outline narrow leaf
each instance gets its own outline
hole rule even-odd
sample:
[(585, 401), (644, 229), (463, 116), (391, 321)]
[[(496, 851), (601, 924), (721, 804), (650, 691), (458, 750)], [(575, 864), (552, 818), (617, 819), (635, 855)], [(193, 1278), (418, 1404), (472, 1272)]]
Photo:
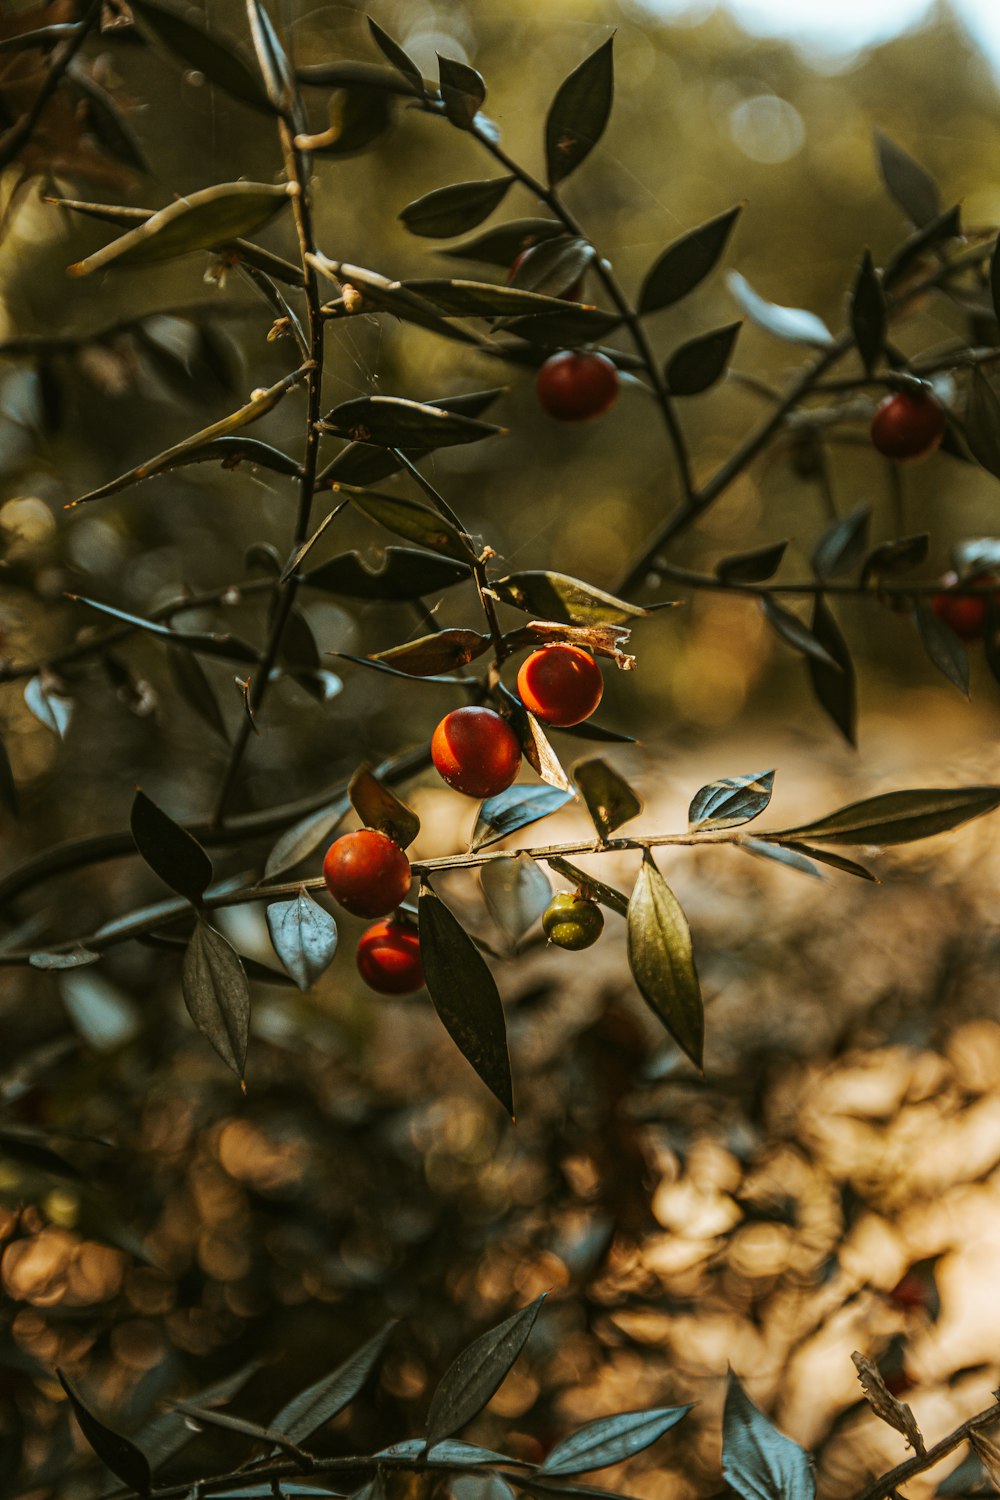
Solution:
[(466, 130), (470, 129), (486, 97), (486, 87), (481, 75), (468, 65), (458, 60), (445, 57), (438, 55), (440, 93), (446, 115), (450, 122), (458, 128)]
[(969, 658), (965, 643), (943, 620), (939, 619), (926, 600), (920, 598), (915, 601), (914, 616), (919, 636), (929, 659), (958, 690), (968, 697), (970, 688)]
[(812, 553), (811, 563), (816, 576), (821, 580), (849, 573), (860, 565), (867, 549), (872, 509), (870, 504), (862, 503), (844, 518), (836, 521), (824, 531)]
[(338, 935), (335, 919), (314, 901), (303, 889), (296, 897), (286, 902), (270, 904), (266, 910), (267, 927), (277, 956), (301, 990), (308, 990), (331, 964), (336, 953)]
[(19, 798), (15, 778), (7, 749), (5, 743), (0, 738), (0, 801), (14, 817), (19, 816)]
[(730, 272), (726, 279), (729, 290), (745, 314), (757, 325), (774, 336), (790, 342), (807, 344), (816, 347), (825, 347), (833, 342), (833, 337), (823, 321), (811, 311), (781, 306), (768, 301), (756, 293), (744, 277), (736, 272)]
[(236, 951), (224, 937), (199, 918), (185, 954), (182, 971), (182, 991), (186, 1007), (196, 1027), (238, 1077), (243, 1080), (249, 1039), (250, 997), (246, 975)]
[(235, 661), (254, 666), (259, 660), (257, 651), (246, 643), (226, 633), (196, 632), (177, 630), (156, 621), (148, 620), (99, 601), (76, 595), (68, 595), (67, 598), (137, 629), (169, 641), (174, 647)]
[(325, 429), (355, 441), (402, 449), (417, 445), (428, 451), (445, 446), (460, 445), (492, 436), (501, 431), (497, 426), (439, 407), (395, 397), (358, 397), (333, 409), (324, 421)]
[(447, 628), (375, 654), (372, 659), (392, 666), (408, 675), (426, 677), (452, 671), (467, 664), (487, 651), (491, 643), (490, 636), (466, 629)]
[(145, 1454), (131, 1441), (108, 1427), (93, 1414), (73, 1385), (61, 1370), (56, 1370), (57, 1377), (72, 1406), (77, 1421), (89, 1445), (106, 1466), (121, 1482), (142, 1496), (149, 1495), (152, 1481), (149, 1464)]
[(490, 915), (510, 942), (516, 944), (542, 915), (551, 898), (551, 886), (547, 876), (530, 856), (522, 853), (488, 862), (480, 870), (480, 882)]
[(874, 132), (874, 141), (879, 172), (888, 191), (916, 227), (923, 227), (938, 217), (941, 212), (940, 194), (932, 177), (918, 162), (877, 127)]
[(381, 1357), (396, 1324), (394, 1320), (385, 1324), (376, 1334), (334, 1371), (306, 1389), (281, 1408), (270, 1424), (271, 1428), (285, 1434), (293, 1443), (303, 1444), (347, 1406), (359, 1393)]
[(684, 1418), (692, 1408), (688, 1406), (625, 1412), (592, 1421), (555, 1445), (545, 1457), (539, 1473), (547, 1476), (572, 1475), (589, 1472), (623, 1462), (649, 1447)]
[(838, 670), (837, 664), (826, 647), (820, 642), (814, 632), (796, 615), (780, 604), (771, 595), (764, 595), (761, 600), (762, 611), (769, 624), (784, 641), (803, 654), (820, 662), (830, 671)]
[(175, 686), (179, 694), (198, 717), (227, 744), (229, 737), (224, 718), (212, 687), (199, 661), (194, 653), (179, 646), (169, 645), (167, 649), (167, 664)]
[(867, 372), (871, 374), (877, 365), (883, 352), (887, 323), (887, 313), (880, 280), (873, 261), (870, 250), (866, 249), (862, 257), (851, 294), (850, 313), (851, 326), (858, 351)]
[(736, 322), (682, 344), (670, 357), (665, 368), (666, 383), (670, 393), (676, 396), (690, 396), (699, 394), (711, 387), (725, 374), (742, 322)]
[(742, 207), (738, 205), (725, 213), (693, 230), (667, 247), (647, 273), (639, 295), (638, 312), (644, 315), (674, 304), (696, 288), (712, 271), (723, 254)]
[(974, 457), (985, 469), (996, 477), (1000, 477), (1000, 400), (992, 386), (980, 370), (974, 369), (971, 376), (965, 422), (965, 436)]
[(698, 1068), (702, 1067), (704, 1035), (704, 1013), (700, 987), (694, 963), (690, 932), (683, 910), (646, 850), (628, 908), (628, 955), (631, 971), (642, 996), (684, 1052)]
[(350, 808), (349, 798), (345, 795), (296, 822), (279, 837), (269, 854), (265, 866), (265, 877), (270, 880), (294, 868), (313, 853), (316, 849), (333, 831)]
[(194, 836), (168, 816), (142, 790), (137, 790), (131, 809), (130, 828), (137, 850), (152, 870), (172, 889), (196, 905), (200, 903), (202, 897), (213, 876), (212, 862)]
[(264, 112), (273, 113), (272, 107), (260, 82), (234, 46), (232, 39), (221, 40), (187, 15), (183, 16), (151, 0), (133, 0), (133, 6), (140, 20), (157, 39), (188, 66), (195, 69), (234, 98)]
[(374, 829), (386, 835), (404, 849), (416, 838), (421, 824), (416, 813), (404, 803), (366, 767), (361, 767), (353, 776), (348, 789), (351, 804), (361, 820), (364, 827)]
[[(509, 269), (522, 252), (543, 241), (564, 236), (563, 225), (557, 220), (542, 218), (520, 218), (489, 228), (465, 243), (439, 250), (437, 254), (451, 258), (465, 259)], [(518, 285), (530, 285), (518, 280)], [(542, 289), (530, 284), (531, 289)]]
[(357, 490), (345, 487), (342, 492), (347, 494), (355, 508), (394, 534), (467, 564), (473, 560), (474, 554), (469, 544), (453, 524), (438, 512), (416, 501), (368, 490)]
[(448, 238), (465, 232), (477, 226), (501, 204), (514, 179), (509, 176), (492, 180), (463, 182), (436, 190), (408, 204), (398, 216), (410, 233), (424, 237)]
[[(324, 469), (318, 479), (319, 485), (336, 481), (364, 485), (375, 483), (405, 467), (397, 451), (383, 451), (362, 443), (352, 443), (342, 450)], [(447, 411), (475, 418), (481, 415), (505, 392), (507, 388), (495, 388), (483, 391), (463, 393), (422, 403)], [(419, 445), (401, 449), (413, 461), (431, 451)]]
[(815, 862), (803, 852), (806, 846), (797, 844), (787, 846), (760, 838), (746, 837), (740, 839), (736, 847), (749, 854), (779, 863), (817, 879), (822, 879), (822, 874)]
[(461, 1429), (487, 1405), (516, 1361), (527, 1342), (545, 1297), (544, 1293), (530, 1304), (478, 1338), (460, 1354), (446, 1372), (435, 1391), (429, 1408), (427, 1424), (427, 1446), (429, 1450)]
[(613, 38), (609, 38), (574, 70), (561, 84), (549, 109), (545, 124), (545, 151), (549, 185), (555, 186), (573, 172), (587, 157), (603, 135), (611, 113), (614, 85), (613, 54)]
[(501, 601), (543, 619), (561, 623), (586, 625), (599, 624), (617, 624), (649, 613), (644, 608), (616, 598), (593, 586), (563, 574), (541, 570), (530, 570), (509, 575), (494, 582), (491, 587)]
[(554, 857), (547, 860), (550, 868), (563, 875), (585, 893), (591, 899), (595, 900), (624, 918), (628, 915), (629, 898), (616, 889), (605, 884), (562, 857)]
[(295, 77), (288, 59), (266, 10), (259, 0), (247, 0), (246, 8), (255, 50), (268, 95), (274, 107), (287, 113), (293, 113), (297, 98)]
[(748, 1398), (735, 1375), (730, 1370), (723, 1419), (723, 1444), (722, 1465), (724, 1478), (744, 1500), (814, 1500), (815, 1480), (811, 1459), (800, 1446), (779, 1432)]
[(703, 786), (695, 795), (689, 807), (689, 825), (691, 829), (722, 829), (741, 825), (757, 817), (770, 804), (775, 772), (770, 771), (721, 779)]
[(918, 789), (890, 792), (849, 805), (815, 822), (769, 834), (770, 838), (801, 838), (822, 843), (890, 845), (910, 842), (950, 830), (994, 810), (1000, 803), (1000, 787), (986, 785), (960, 788)]
[(373, 40), (393, 67), (423, 95), (424, 89), (422, 76), (416, 65), (406, 52), (372, 17), (368, 15), (367, 22)]
[(751, 551), (731, 555), (717, 562), (715, 569), (716, 576), (724, 581), (756, 583), (768, 580), (778, 571), (788, 545), (787, 539), (776, 543), (764, 545)]
[(516, 785), (482, 803), (473, 834), (469, 852), (476, 852), (553, 813), (573, 799), (573, 793), (555, 788)]
[(578, 764), (573, 771), (573, 778), (580, 790), (599, 836), (603, 840), (618, 828), (639, 814), (643, 804), (629, 784), (604, 760), (596, 758)]
[(855, 746), (857, 729), (856, 675), (849, 648), (837, 621), (822, 595), (816, 595), (811, 623), (813, 635), (834, 662), (833, 668), (814, 654), (807, 657), (807, 668), (814, 693), (820, 705), (829, 716), (851, 746)]
[(356, 551), (340, 555), (316, 567), (303, 576), (304, 585), (332, 594), (352, 598), (405, 601), (433, 595), (469, 578), (469, 565), (428, 552), (390, 546), (379, 555), (379, 566), (373, 566)]

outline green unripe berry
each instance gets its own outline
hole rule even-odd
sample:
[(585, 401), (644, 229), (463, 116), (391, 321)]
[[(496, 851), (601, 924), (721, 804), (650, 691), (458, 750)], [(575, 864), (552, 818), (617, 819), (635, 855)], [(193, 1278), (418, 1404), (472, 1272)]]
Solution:
[(547, 908), (542, 917), (543, 930), (550, 943), (565, 949), (576, 951), (588, 948), (600, 938), (604, 925), (603, 913), (596, 903), (574, 893), (564, 892), (556, 895)]

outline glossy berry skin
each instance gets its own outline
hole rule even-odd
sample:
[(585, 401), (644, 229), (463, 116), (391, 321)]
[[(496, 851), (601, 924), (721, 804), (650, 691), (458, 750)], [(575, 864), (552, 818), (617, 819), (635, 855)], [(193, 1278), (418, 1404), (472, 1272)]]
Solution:
[(517, 776), (521, 760), (520, 745), (510, 725), (495, 711), (484, 707), (468, 706), (450, 712), (438, 725), (431, 740), (431, 756), (436, 769), (449, 786), (466, 795), (477, 798), (486, 798), (496, 795), (511, 785)]
[(565, 351), (552, 356), (541, 366), (536, 379), (536, 392), (540, 405), (549, 415), (562, 422), (582, 422), (600, 416), (613, 405), (618, 393), (618, 372), (613, 362), (599, 353)]
[[(508, 286), (514, 284), (519, 271), (525, 264), (529, 262), (539, 247), (535, 245), (527, 248), (519, 254), (512, 265), (507, 277)], [(560, 299), (570, 302), (580, 302), (583, 285), (583, 277), (578, 277), (572, 284), (557, 293)], [(524, 288), (529, 291), (535, 288)], [(542, 293), (548, 295), (552, 293)]]
[(918, 392), (900, 391), (888, 395), (877, 407), (871, 422), (871, 439), (876, 449), (885, 456), (899, 460), (917, 459), (929, 454), (939, 446), (945, 434), (947, 424), (945, 411), (932, 395)]
[(543, 723), (556, 727), (568, 727), (580, 723), (591, 716), (601, 701), (603, 690), (603, 680), (600, 668), (592, 655), (579, 647), (566, 644), (555, 644), (535, 651), (522, 664), (517, 677), (517, 688), (524, 706)]
[(323, 874), (328, 888), (337, 901), (350, 913), (364, 917), (384, 916), (393, 911), (405, 898), (410, 888), (411, 876), (409, 861), (397, 844), (383, 833), (369, 828), (343, 835), (330, 846), (324, 859)]
[(368, 987), (383, 995), (400, 995), (412, 993), (422, 987), (424, 979), (421, 963), (419, 937), (416, 927), (407, 922), (382, 920), (369, 927), (359, 940), (356, 952), (357, 970)]
[(544, 913), (542, 919), (543, 930), (549, 942), (561, 948), (576, 951), (588, 948), (598, 940), (604, 928), (603, 914), (597, 904), (577, 894), (564, 892), (555, 896)]
[[(939, 619), (964, 641), (981, 640), (985, 634), (989, 612), (990, 596), (986, 594), (961, 596), (947, 591), (933, 595), (930, 602), (932, 609)], [(965, 581), (971, 584), (985, 584), (995, 581), (990, 574), (982, 574)], [(958, 580), (952, 575), (947, 581), (951, 587)], [(1000, 607), (1000, 594), (992, 596), (994, 602)]]

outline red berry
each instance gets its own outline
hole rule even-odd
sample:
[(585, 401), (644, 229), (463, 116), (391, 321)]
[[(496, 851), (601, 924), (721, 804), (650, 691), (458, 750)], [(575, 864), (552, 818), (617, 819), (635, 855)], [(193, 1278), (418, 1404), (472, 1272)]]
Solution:
[(398, 995), (411, 993), (422, 987), (424, 980), (420, 957), (419, 937), (416, 928), (408, 922), (385, 920), (374, 924), (361, 935), (356, 952), (357, 967), (364, 982), (372, 989), (381, 994)]
[(533, 652), (521, 666), (516, 681), (522, 702), (541, 722), (557, 727), (567, 727), (577, 724), (590, 717), (600, 703), (603, 692), (603, 678), (599, 667), (590, 653), (574, 645), (557, 644)]
[(397, 844), (383, 833), (370, 829), (364, 829), (339, 837), (328, 849), (324, 862), (323, 873), (328, 889), (343, 907), (352, 914), (365, 917), (385, 916), (399, 905), (408, 893), (411, 881), (410, 862)]
[[(933, 595), (930, 602), (932, 609), (939, 619), (964, 641), (980, 640), (985, 633), (991, 597), (1000, 607), (1000, 595), (957, 595), (950, 590), (958, 580), (953, 575), (948, 579), (949, 591)], [(970, 584), (986, 584), (996, 581), (991, 574), (982, 574), (966, 580)]]
[(521, 759), (520, 745), (510, 725), (496, 712), (488, 708), (469, 706), (452, 711), (438, 724), (431, 741), (432, 760), (439, 773), (449, 786), (467, 795), (478, 798), (488, 798), (506, 789), (516, 779)]
[(618, 372), (612, 361), (599, 353), (564, 351), (550, 357), (539, 370), (536, 381), (536, 392), (542, 408), (559, 421), (578, 422), (595, 418), (609, 409), (616, 399), (618, 387)]
[[(525, 286), (524, 290), (537, 290), (548, 295), (556, 295), (562, 299), (572, 302), (579, 302), (582, 293), (583, 277), (577, 277), (572, 283), (556, 291), (546, 287)], [(518, 273), (523, 266), (530, 265), (530, 261), (539, 247), (535, 245), (527, 248), (519, 254), (512, 265), (507, 277), (508, 286), (516, 283)]]
[(933, 396), (924, 392), (900, 391), (888, 395), (877, 407), (871, 422), (871, 439), (876, 449), (889, 458), (906, 460), (920, 458), (935, 450), (940, 444), (945, 434), (947, 423), (945, 411)]

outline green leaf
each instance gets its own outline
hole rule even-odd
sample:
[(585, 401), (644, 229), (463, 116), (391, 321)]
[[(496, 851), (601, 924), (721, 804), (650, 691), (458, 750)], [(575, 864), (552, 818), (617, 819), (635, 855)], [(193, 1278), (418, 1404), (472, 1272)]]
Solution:
[(829, 716), (851, 746), (855, 746), (857, 728), (856, 675), (849, 648), (837, 621), (822, 595), (817, 595), (814, 601), (811, 632), (835, 664), (831, 667), (814, 655), (807, 656), (807, 668), (814, 693), (820, 705)]
[(547, 876), (528, 854), (520, 853), (487, 862), (480, 871), (480, 882), (489, 913), (510, 943), (516, 944), (541, 916), (551, 900), (551, 886)]
[(375, 671), (413, 682), (415, 681), (468, 688), (469, 684), (468, 679), (450, 675), (429, 675), (416, 678), (410, 673), (393, 666), (389, 663), (368, 657), (361, 657), (342, 652), (331, 652), (327, 654)]
[(471, 575), (468, 565), (425, 552), (390, 545), (379, 556), (380, 566), (373, 567), (356, 551), (340, 555), (304, 574), (302, 582), (308, 586), (341, 597), (402, 601), (435, 594), (467, 579)]
[(474, 853), (555, 812), (574, 798), (572, 792), (546, 786), (538, 787), (518, 784), (482, 802), (469, 849)]
[[(223, 469), (232, 470), (244, 462), (255, 468), (260, 467), (291, 477), (300, 477), (300, 467), (295, 461), (271, 446), (253, 439), (221, 436), (202, 442), (181, 443), (75, 500), (74, 506), (109, 496), (139, 482), (174, 469), (191, 466), (206, 462), (221, 462)], [(234, 426), (242, 426), (243, 422), (233, 422)], [(244, 406), (238, 415), (248, 411)]]
[(564, 574), (543, 570), (530, 570), (509, 575), (492, 583), (491, 587), (502, 602), (545, 620), (561, 623), (586, 625), (617, 624), (646, 615), (648, 611), (641, 607), (616, 598), (593, 586)]
[(1000, 803), (1000, 787), (986, 785), (973, 787), (905, 790), (886, 793), (848, 805), (818, 821), (768, 834), (773, 839), (801, 838), (824, 843), (890, 845), (910, 842), (950, 830), (994, 810)]
[(442, 447), (469, 443), (497, 434), (501, 428), (440, 407), (400, 398), (375, 396), (356, 398), (335, 407), (325, 419), (324, 429), (355, 441), (402, 449), (416, 445), (428, 451)]
[(616, 889), (605, 884), (562, 857), (552, 857), (546, 861), (552, 869), (562, 874), (579, 888), (584, 891), (589, 898), (595, 900), (624, 918), (628, 915), (629, 898)]
[(242, 1082), (244, 1076), (250, 1026), (250, 998), (248, 982), (237, 952), (224, 937), (199, 918), (185, 953), (182, 971), (182, 992), (186, 1007), (196, 1027)]
[(729, 290), (745, 314), (758, 326), (782, 340), (823, 348), (833, 343), (833, 336), (820, 318), (809, 310), (781, 306), (768, 301), (755, 292), (748, 282), (739, 272), (729, 272), (726, 279)]
[(961, 236), (961, 205), (957, 205), (943, 213), (919, 230), (900, 247), (884, 270), (883, 285), (886, 289), (893, 287), (911, 267), (921, 260), (928, 252), (946, 241)]
[(699, 394), (711, 387), (725, 374), (736, 339), (742, 327), (742, 322), (736, 322), (684, 343), (670, 356), (665, 368), (666, 385), (671, 394), (677, 396), (690, 396)]
[(423, 78), (417, 66), (405, 51), (372, 17), (368, 15), (367, 22), (371, 36), (389, 63), (423, 95), (424, 91)]
[(928, 172), (910, 155), (876, 127), (873, 135), (878, 168), (886, 189), (914, 225), (920, 228), (937, 219), (941, 213), (940, 195), (936, 184)]
[(862, 585), (872, 578), (879, 578), (889, 575), (896, 575), (910, 571), (924, 562), (929, 554), (929, 533), (923, 532), (889, 541), (876, 546), (865, 560), (861, 575)]
[[(339, 481), (361, 485), (375, 483), (405, 467), (396, 452), (379, 450), (362, 443), (352, 443), (342, 450), (323, 470), (316, 481), (318, 485)], [(507, 391), (502, 387), (478, 392), (463, 393), (423, 403), (446, 411), (474, 418), (479, 416)], [(431, 451), (421, 446), (400, 448), (411, 460), (419, 459)]]
[(602, 339), (619, 327), (622, 321), (621, 315), (589, 307), (567, 304), (564, 310), (506, 319), (496, 327), (498, 332), (518, 337), (544, 348), (562, 349), (588, 345)]
[(165, 46), (188, 66), (197, 70), (231, 96), (259, 110), (274, 113), (268, 97), (259, 80), (237, 50), (231, 38), (222, 41), (188, 16), (183, 16), (151, 0), (134, 0), (133, 8), (147, 29)]
[(977, 369), (973, 369), (971, 376), (965, 422), (965, 436), (973, 456), (987, 471), (1000, 478), (1000, 399), (983, 373)]
[(642, 996), (683, 1051), (698, 1068), (702, 1068), (704, 1036), (704, 1008), (693, 956), (690, 932), (684, 912), (646, 849), (641, 868), (628, 906), (628, 957), (631, 971)]
[(764, 595), (761, 600), (761, 608), (768, 622), (779, 636), (795, 649), (807, 656), (820, 662), (830, 671), (838, 671), (837, 662), (811, 629), (796, 615), (779, 603), (771, 595)]
[(561, 84), (549, 110), (545, 124), (545, 151), (549, 185), (555, 186), (569, 175), (586, 159), (603, 135), (611, 113), (614, 86), (613, 36), (582, 62)]
[(390, 532), (459, 561), (469, 563), (475, 558), (471, 547), (452, 523), (435, 510), (407, 498), (385, 495), (375, 491), (342, 487), (354, 507)]
[(329, 89), (347, 89), (359, 87), (382, 90), (388, 93), (408, 97), (425, 97), (424, 87), (394, 68), (388, 68), (376, 63), (342, 60), (332, 63), (308, 65), (299, 68), (296, 75), (298, 82), (309, 87)]
[(170, 644), (167, 648), (167, 664), (176, 689), (180, 695), (197, 716), (225, 742), (229, 742), (227, 727), (213, 689), (197, 657), (191, 651)]
[(715, 569), (716, 576), (724, 581), (755, 583), (768, 580), (778, 571), (788, 545), (787, 539), (776, 543), (767, 544), (749, 551), (728, 556), (717, 563)]
[(930, 661), (961, 692), (968, 698), (970, 689), (970, 677), (968, 652), (962, 639), (943, 621), (935, 613), (925, 599), (919, 598), (915, 600), (914, 617), (920, 639)]
[(352, 777), (348, 790), (349, 799), (363, 826), (383, 833), (405, 850), (419, 834), (420, 821), (416, 813), (379, 780), (368, 767), (362, 766)]
[(295, 867), (312, 854), (319, 845), (331, 834), (350, 808), (349, 798), (344, 795), (304, 817), (282, 833), (270, 852), (267, 859), (264, 872), (267, 879), (271, 880)]
[(638, 309), (641, 316), (674, 304), (695, 289), (710, 273), (721, 258), (742, 208), (742, 203), (690, 232), (666, 248), (647, 273), (639, 295)]
[(596, 256), (593, 246), (581, 236), (565, 234), (542, 240), (510, 268), (509, 279), (512, 287), (565, 299), (572, 290), (576, 301), (576, 289)]
[(432, 1397), (427, 1420), (427, 1450), (450, 1437), (475, 1417), (492, 1398), (520, 1355), (530, 1335), (545, 1297), (544, 1293), (531, 1303), (478, 1338), (459, 1355), (443, 1376)]
[(302, 889), (291, 901), (270, 904), (266, 910), (267, 926), (276, 954), (301, 991), (307, 991), (332, 963), (337, 949), (338, 934), (335, 919)]
[(583, 797), (600, 839), (605, 841), (612, 832), (639, 814), (643, 805), (640, 799), (626, 781), (602, 759), (596, 758), (578, 764), (573, 770), (573, 778)]
[(690, 829), (723, 829), (741, 825), (755, 818), (767, 808), (771, 799), (775, 772), (770, 771), (721, 779), (703, 786), (695, 795), (690, 805), (688, 815)]
[(349, 1405), (363, 1387), (382, 1355), (389, 1338), (396, 1325), (394, 1320), (387, 1323), (368, 1341), (335, 1370), (303, 1391), (282, 1407), (269, 1424), (272, 1430), (283, 1433), (291, 1442), (300, 1445), (306, 1442), (318, 1431)]
[(72, 275), (84, 276), (113, 264), (119, 268), (156, 263), (199, 250), (214, 248), (239, 238), (262, 226), (290, 201), (289, 187), (249, 182), (237, 182), (209, 187), (177, 200), (93, 254), (69, 268)]
[(152, 1482), (149, 1463), (144, 1453), (131, 1441), (108, 1427), (92, 1413), (74, 1386), (60, 1369), (56, 1369), (57, 1377), (72, 1406), (77, 1422), (89, 1445), (105, 1465), (122, 1483), (142, 1496), (148, 1496)]
[[(465, 259), (509, 269), (524, 250), (554, 237), (564, 237), (563, 225), (557, 220), (534, 217), (516, 219), (490, 228), (466, 243), (437, 250), (437, 254), (451, 258)], [(528, 289), (540, 289), (531, 284)]]
[(500, 205), (514, 180), (511, 176), (502, 178), (458, 183), (434, 191), (408, 204), (399, 214), (399, 218), (410, 232), (418, 236), (446, 238), (461, 234), (477, 226)]
[[(503, 1009), (493, 976), (479, 950), (451, 912), (427, 885), (422, 885), (418, 902), (420, 951), (426, 986), (439, 1017), (464, 1057), (511, 1117), (514, 1113), (512, 1086)], [(444, 1430), (431, 1420), (429, 1442), (451, 1435), (465, 1418)]]
[(66, 595), (68, 599), (143, 631), (168, 641), (175, 647), (252, 665), (258, 663), (258, 654), (254, 648), (227, 633), (196, 632), (177, 630), (159, 622), (145, 619), (101, 602), (75, 595)]
[(870, 504), (862, 503), (842, 519), (837, 520), (824, 531), (812, 553), (811, 563), (815, 574), (821, 580), (852, 572), (859, 566), (867, 549), (872, 508)]
[(723, 1418), (723, 1440), (722, 1467), (725, 1480), (745, 1500), (814, 1500), (815, 1480), (812, 1463), (807, 1453), (797, 1444), (779, 1432), (748, 1398), (736, 1376), (730, 1370)]
[(693, 1407), (686, 1406), (624, 1412), (588, 1423), (554, 1446), (546, 1456), (539, 1472), (549, 1476), (572, 1475), (589, 1472), (623, 1462), (649, 1447), (684, 1418)]
[(73, 700), (63, 696), (50, 689), (40, 676), (33, 676), (26, 684), (23, 695), (25, 704), (37, 720), (59, 738), (64, 739), (68, 731), (74, 707)]
[(790, 842), (780, 847), (797, 852), (814, 860), (830, 866), (837, 870), (874, 883), (880, 883), (875, 875), (864, 866), (831, 850), (820, 848), (801, 842)]
[(462, 628), (447, 628), (374, 654), (371, 659), (388, 664), (409, 675), (417, 677), (429, 677), (459, 669), (486, 652), (491, 644), (491, 636)]
[(453, 125), (464, 130), (470, 129), (486, 97), (486, 87), (481, 75), (464, 62), (438, 55), (440, 93), (446, 116)]
[(528, 291), (512, 286), (463, 280), (419, 279), (406, 281), (405, 285), (432, 303), (448, 316), (495, 317), (535, 316), (565, 311), (565, 306), (559, 298)]
[(268, 95), (275, 109), (287, 114), (294, 114), (297, 101), (297, 89), (295, 77), (289, 61), (266, 10), (259, 0), (246, 0), (246, 9), (257, 59)]
[(870, 250), (866, 249), (863, 254), (851, 294), (850, 317), (852, 331), (858, 351), (867, 372), (871, 374), (882, 356), (887, 326), (887, 313), (880, 280), (872, 259)]
[(131, 807), (130, 828), (137, 850), (150, 868), (173, 890), (195, 905), (199, 904), (214, 875), (211, 860), (195, 837), (166, 814), (142, 790), (137, 790)]

